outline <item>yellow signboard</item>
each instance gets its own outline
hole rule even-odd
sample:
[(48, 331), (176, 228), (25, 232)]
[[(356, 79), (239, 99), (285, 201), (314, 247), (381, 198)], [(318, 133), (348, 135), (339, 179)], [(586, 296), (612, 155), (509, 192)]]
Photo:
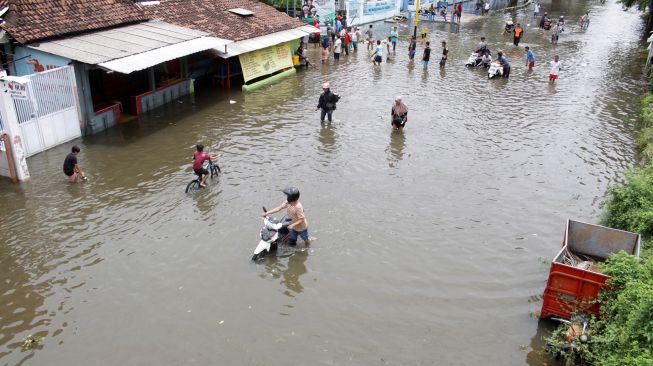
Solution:
[(288, 68), (293, 67), (292, 56), (290, 44), (288, 42), (239, 55), (239, 58), (245, 82), (258, 77), (266, 75)]

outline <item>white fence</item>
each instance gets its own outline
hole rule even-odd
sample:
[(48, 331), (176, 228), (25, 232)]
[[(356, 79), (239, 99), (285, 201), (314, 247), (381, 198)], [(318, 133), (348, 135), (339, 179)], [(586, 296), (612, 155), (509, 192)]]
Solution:
[(5, 132), (5, 128), (4, 126), (2, 114), (0, 112), (0, 135)]
[(27, 76), (31, 80), (26, 84), (27, 90), (26, 99), (14, 98), (14, 104), (17, 118), (22, 134), (26, 156), (30, 156), (81, 136), (80, 120), (75, 77), (73, 66), (63, 67)]

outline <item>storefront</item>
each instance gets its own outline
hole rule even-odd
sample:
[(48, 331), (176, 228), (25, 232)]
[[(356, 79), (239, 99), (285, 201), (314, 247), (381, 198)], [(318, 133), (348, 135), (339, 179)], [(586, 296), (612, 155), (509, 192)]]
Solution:
[(73, 37), (43, 42), (23, 47), (33, 57), (25, 59), (25, 65), (41, 64), (42, 55), (52, 63), (73, 63), (75, 67), (80, 103), (85, 122), (84, 134), (93, 134), (170, 102), (193, 92), (193, 77), (202, 73), (206, 74), (215, 73), (218, 65), (216, 49), (224, 49), (230, 41), (208, 36), (204, 33), (157, 21), (151, 21)]

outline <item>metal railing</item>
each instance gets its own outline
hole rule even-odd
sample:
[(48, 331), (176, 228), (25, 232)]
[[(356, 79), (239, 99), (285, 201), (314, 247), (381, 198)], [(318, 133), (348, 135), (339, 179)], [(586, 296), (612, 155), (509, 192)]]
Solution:
[(37, 117), (42, 117), (76, 106), (75, 97), (75, 84), (74, 71), (72, 66), (67, 66), (27, 76), (31, 81), (27, 84), (28, 94), (28, 99), (15, 99), (14, 103), (19, 124), (23, 124)]

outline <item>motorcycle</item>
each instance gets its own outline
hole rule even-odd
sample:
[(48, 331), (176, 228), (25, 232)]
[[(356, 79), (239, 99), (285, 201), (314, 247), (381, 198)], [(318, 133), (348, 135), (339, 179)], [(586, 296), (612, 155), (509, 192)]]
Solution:
[(473, 52), (470, 56), (465, 64), (466, 67), (483, 67), (487, 68), (490, 67), (490, 62), (491, 64), (492, 60), (491, 56), (489, 56), (489, 50), (487, 50), (485, 56), (481, 53)]
[(553, 354), (558, 359), (562, 358), (566, 361), (565, 365), (575, 364), (576, 358), (582, 358), (582, 352), (580, 352), (580, 345), (587, 345), (591, 340), (589, 329), (589, 322), (587, 316), (576, 314), (571, 317), (571, 321), (559, 318), (551, 318), (563, 324), (568, 328), (563, 329), (558, 340), (546, 345), (548, 352)]
[(488, 71), (488, 79), (493, 79), (497, 77), (503, 77), (503, 68), (500, 63), (495, 61), (491, 63), (489, 68)]
[[(288, 226), (291, 222), (291, 219), (285, 216), (280, 219), (270, 216), (265, 216), (263, 219), (264, 225), (260, 232), (260, 239), (259, 243), (255, 249), (251, 260), (256, 261), (262, 258), (269, 253), (276, 250), (280, 244), (286, 241), (289, 233)], [(263, 207), (263, 212), (267, 212), (267, 208)]]

